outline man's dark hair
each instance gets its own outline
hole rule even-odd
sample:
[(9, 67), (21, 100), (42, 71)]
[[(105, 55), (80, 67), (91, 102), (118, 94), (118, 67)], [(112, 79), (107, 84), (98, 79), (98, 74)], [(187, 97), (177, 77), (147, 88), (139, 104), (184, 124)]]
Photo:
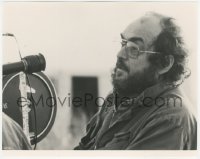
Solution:
[(174, 23), (174, 19), (172, 18), (166, 17), (168, 18), (163, 18), (161, 21), (162, 30), (161, 32), (154, 41), (153, 44), (154, 49), (156, 52), (160, 52), (160, 54), (157, 54), (151, 55), (149, 59), (153, 66), (158, 67), (163, 67), (169, 64), (169, 59), (165, 57), (169, 56), (167, 55), (172, 55), (174, 58), (174, 63), (171, 69), (166, 73), (162, 75), (161, 74), (161, 78), (167, 82), (176, 84), (178, 82), (180, 85), (184, 80), (185, 78), (189, 77), (190, 73), (186, 66), (188, 52), (185, 48), (183, 39), (180, 34), (180, 28)]

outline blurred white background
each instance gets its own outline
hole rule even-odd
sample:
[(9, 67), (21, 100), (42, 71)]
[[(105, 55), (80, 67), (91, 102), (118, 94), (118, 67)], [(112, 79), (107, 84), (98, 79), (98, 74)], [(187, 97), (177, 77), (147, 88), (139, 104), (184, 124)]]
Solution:
[[(149, 11), (153, 11), (170, 16), (174, 17), (177, 21), (181, 28), (187, 47), (190, 52), (190, 59), (189, 66), (192, 72), (191, 76), (184, 84), (184, 88), (192, 103), (196, 108), (197, 100), (197, 89), (196, 91), (197, 82), (197, 7), (196, 3), (192, 2), (112, 2), (32, 2), (5, 2), (3, 8), (3, 33), (9, 32), (14, 34), (17, 38), (22, 56), (32, 55), (41, 53), (45, 56), (47, 63), (47, 68), (45, 72), (50, 78), (54, 79), (57, 93), (60, 98), (66, 97), (71, 91), (71, 76), (98, 76), (99, 97), (105, 97), (112, 88), (110, 76), (111, 70), (115, 65), (116, 59), (116, 55), (120, 48), (120, 34), (130, 22)], [(71, 149), (78, 144), (80, 138), (85, 132), (85, 124), (84, 119), (78, 136), (74, 138), (70, 131), (71, 109), (67, 106), (62, 107), (58, 105), (58, 109), (56, 119), (52, 129), (45, 139), (38, 143), (37, 149)], [(3, 46), (3, 63), (9, 62), (20, 61), (19, 57), (14, 39), (5, 36), (6, 40)]]

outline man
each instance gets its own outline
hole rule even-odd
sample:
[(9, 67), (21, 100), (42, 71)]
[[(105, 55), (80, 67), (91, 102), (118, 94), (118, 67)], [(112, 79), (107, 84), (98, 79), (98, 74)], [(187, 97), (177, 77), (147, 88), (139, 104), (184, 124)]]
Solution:
[(179, 89), (179, 87), (185, 78), (189, 76), (185, 65), (187, 52), (184, 48), (184, 43), (180, 34), (179, 28), (175, 24), (173, 19), (156, 13), (150, 13), (130, 24), (121, 34), (122, 40), (122, 46), (117, 56), (118, 58), (112, 77), (114, 90), (107, 98), (103, 106), (97, 114), (92, 118), (87, 126), (87, 132), (86, 136), (82, 138), (79, 144), (75, 149), (80, 150), (130, 150), (189, 150), (196, 149), (197, 137), (197, 127), (196, 120), (190, 110), (190, 105)]

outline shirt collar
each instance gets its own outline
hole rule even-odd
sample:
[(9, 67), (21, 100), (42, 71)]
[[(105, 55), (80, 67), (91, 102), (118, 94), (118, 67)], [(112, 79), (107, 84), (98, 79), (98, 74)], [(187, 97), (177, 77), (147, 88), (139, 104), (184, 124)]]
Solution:
[[(140, 94), (136, 97), (128, 98), (130, 99), (125, 100), (122, 104), (126, 102), (127, 103), (123, 105), (127, 105), (127, 108), (134, 103), (142, 104), (141, 102), (143, 101), (145, 97), (148, 97), (154, 99), (160, 95), (161, 94), (168, 90), (172, 89), (175, 87), (172, 84), (168, 83), (161, 82), (159, 83), (154, 85), (148, 88), (147, 88)], [(118, 109), (116, 105), (115, 106), (115, 111), (117, 111), (117, 109)], [(121, 103), (119, 106), (120, 108)], [(126, 109), (125, 107), (124, 109)]]

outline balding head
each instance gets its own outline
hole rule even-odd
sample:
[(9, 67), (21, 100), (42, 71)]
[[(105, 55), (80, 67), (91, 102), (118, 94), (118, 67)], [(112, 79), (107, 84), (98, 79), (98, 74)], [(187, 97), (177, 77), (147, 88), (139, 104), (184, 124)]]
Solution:
[(161, 33), (162, 29), (161, 22), (163, 18), (165, 18), (164, 16), (156, 13), (150, 12), (144, 16), (136, 20), (130, 24), (128, 26), (123, 32), (122, 35), (125, 39), (130, 39), (134, 37), (139, 38), (140, 38), (143, 40), (145, 48), (148, 49), (149, 47), (159, 34)]
[(136, 94), (142, 91), (148, 87), (153, 85), (159, 82), (164, 82), (176, 84), (178, 80), (184, 80), (186, 71), (185, 64), (187, 53), (184, 48), (184, 44), (181, 36), (179, 27), (174, 23), (174, 19), (170, 17), (165, 16), (156, 13), (150, 12), (128, 25), (125, 30), (121, 33), (122, 39), (122, 46), (117, 55), (117, 61), (116, 66), (112, 75), (114, 89), (120, 94), (127, 95)]

